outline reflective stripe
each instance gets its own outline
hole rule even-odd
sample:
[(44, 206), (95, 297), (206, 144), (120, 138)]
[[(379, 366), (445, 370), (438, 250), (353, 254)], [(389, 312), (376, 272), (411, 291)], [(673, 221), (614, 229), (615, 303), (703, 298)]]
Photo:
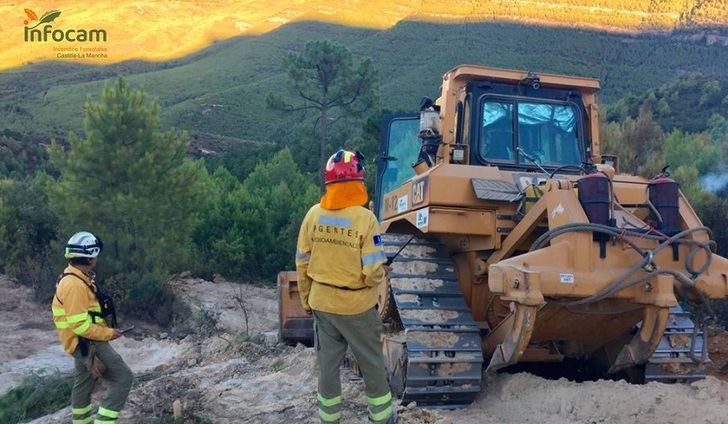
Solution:
[(337, 396), (332, 398), (327, 398), (323, 397), (320, 393), (316, 395), (318, 400), (323, 406), (328, 407), (329, 407), (341, 404), (342, 400), (341, 396)]
[(382, 396), (374, 398), (367, 397), (367, 400), (370, 405), (375, 406), (380, 406), (385, 404), (391, 401), (392, 397), (391, 392), (388, 392), (388, 393)]
[(296, 253), (296, 260), (307, 262), (310, 260), (310, 255), (308, 255), (304, 253), (299, 250), (297, 250)]
[(78, 335), (81, 335), (88, 331), (91, 325), (91, 323), (90, 319), (85, 322), (79, 326), (73, 329), (73, 332)]
[(106, 417), (115, 419), (119, 416), (119, 412), (107, 409), (103, 407), (99, 407), (98, 412), (99, 415)]
[(352, 222), (349, 218), (345, 218), (330, 216), (319, 216), (319, 224), (324, 225), (329, 225), (346, 228), (352, 228)]
[(342, 412), (338, 412), (331, 414), (327, 413), (321, 409), (319, 407), (319, 415), (322, 420), (328, 422), (335, 422), (341, 419), (342, 416)]
[(116, 419), (96, 419), (95, 421), (94, 419), (94, 424), (111, 424), (116, 423)]
[(89, 318), (88, 312), (84, 312), (79, 314), (78, 314), (67, 317), (67, 321), (70, 323), (73, 323), (85, 321)]
[(388, 418), (392, 413), (393, 409), (391, 405), (384, 410), (378, 413), (374, 413), (370, 412), (369, 415), (371, 420), (376, 421), (381, 421)]
[(72, 408), (72, 414), (77, 415), (82, 415), (87, 413), (91, 411), (92, 410), (92, 406), (90, 403), (88, 406), (81, 408)]
[(52, 307), (52, 312), (54, 317), (57, 316), (61, 316), (65, 315), (65, 310), (64, 308), (60, 308)]
[(362, 257), (361, 259), (362, 265), (367, 266), (367, 265), (371, 265), (379, 261), (387, 262), (386, 261), (387, 259), (385, 254), (382, 251), (374, 253)]
[(74, 419), (72, 420), (72, 424), (89, 424), (93, 422), (94, 420), (93, 416), (90, 416), (83, 419)]
[(66, 329), (70, 326), (69, 325), (65, 320), (60, 320), (58, 321), (54, 321), (55, 323), (56, 328), (61, 329)]

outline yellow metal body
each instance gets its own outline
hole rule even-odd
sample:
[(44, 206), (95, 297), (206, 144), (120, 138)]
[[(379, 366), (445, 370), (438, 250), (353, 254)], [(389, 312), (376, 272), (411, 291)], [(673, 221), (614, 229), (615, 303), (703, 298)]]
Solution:
[[(493, 370), (521, 361), (557, 361), (567, 357), (584, 357), (600, 351), (607, 354), (613, 367), (622, 368), (644, 362), (654, 351), (664, 331), (670, 307), (677, 304), (673, 278), (668, 275), (652, 276), (599, 302), (571, 307), (550, 303), (549, 299), (580, 299), (599, 292), (643, 258), (622, 242), (607, 243), (605, 258), (600, 258), (600, 247), (590, 233), (569, 233), (556, 237), (548, 247), (527, 252), (539, 233), (568, 224), (589, 222), (573, 186), (579, 175), (563, 176), (549, 180), (527, 193), (526, 215), (516, 220), (518, 204), (478, 199), (472, 185), (472, 179), (499, 180), (527, 187), (529, 182), (538, 185), (536, 172), (531, 182), (524, 172), (505, 171), (494, 166), (472, 165), (468, 163), (451, 163), (451, 153), (455, 140), (457, 102), (465, 99), (467, 83), (483, 79), (515, 83), (528, 77), (529, 73), (467, 65), (455, 68), (444, 75), (441, 96), (436, 102), (440, 107), (440, 133), (442, 137), (435, 164), (427, 170), (420, 167), (418, 174), (394, 190), (383, 195), (381, 229), (383, 233), (427, 234), (435, 237), (447, 246), (454, 260), (461, 289), (476, 321), (484, 332), (483, 348)], [(541, 86), (580, 90), (587, 116), (592, 162), (599, 164), (601, 158), (596, 100), (599, 82), (591, 79), (539, 74)], [(711, 299), (728, 297), (728, 260), (713, 254), (712, 265), (694, 281), (697, 289)], [(646, 203), (648, 179), (641, 177), (614, 173), (611, 167), (601, 166), (612, 178), (615, 197), (623, 205), (640, 205)], [(687, 247), (680, 245), (677, 261), (670, 249), (662, 250), (654, 259), (654, 264), (665, 269), (684, 270)], [(642, 208), (615, 205), (616, 222), (643, 226), (646, 213)], [(683, 230), (700, 226), (700, 219), (681, 194), (679, 211)], [(653, 249), (658, 242), (648, 239), (635, 241), (646, 249)], [(642, 320), (642, 325), (637, 335), (630, 339), (629, 333)], [(700, 241), (708, 240), (704, 232), (688, 236)], [(380, 294), (385, 297), (388, 290), (384, 287)]]

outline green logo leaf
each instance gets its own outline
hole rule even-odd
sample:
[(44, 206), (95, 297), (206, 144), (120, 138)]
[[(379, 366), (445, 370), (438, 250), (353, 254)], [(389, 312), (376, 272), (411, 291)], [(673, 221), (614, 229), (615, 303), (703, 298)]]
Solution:
[(38, 23), (33, 27), (29, 29), (31, 29), (36, 27), (42, 24), (48, 24), (55, 20), (61, 13), (60, 11), (56, 10), (53, 10), (46, 12), (40, 19)]

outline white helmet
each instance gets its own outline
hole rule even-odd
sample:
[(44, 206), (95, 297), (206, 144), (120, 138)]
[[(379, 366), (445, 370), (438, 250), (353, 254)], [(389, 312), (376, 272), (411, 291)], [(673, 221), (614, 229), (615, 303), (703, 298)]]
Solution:
[(70, 238), (65, 248), (65, 258), (69, 259), (72, 258), (96, 258), (103, 248), (103, 241), (89, 232), (83, 231), (75, 234)]

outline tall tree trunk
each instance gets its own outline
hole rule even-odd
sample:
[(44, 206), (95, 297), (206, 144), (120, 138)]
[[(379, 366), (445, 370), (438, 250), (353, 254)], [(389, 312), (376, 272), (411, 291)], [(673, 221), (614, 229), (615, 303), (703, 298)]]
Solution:
[(320, 166), (321, 174), (320, 185), (322, 196), (325, 191), (325, 176), (326, 160), (326, 156), (327, 126), (327, 110), (325, 107), (321, 112), (321, 120), (320, 155)]

